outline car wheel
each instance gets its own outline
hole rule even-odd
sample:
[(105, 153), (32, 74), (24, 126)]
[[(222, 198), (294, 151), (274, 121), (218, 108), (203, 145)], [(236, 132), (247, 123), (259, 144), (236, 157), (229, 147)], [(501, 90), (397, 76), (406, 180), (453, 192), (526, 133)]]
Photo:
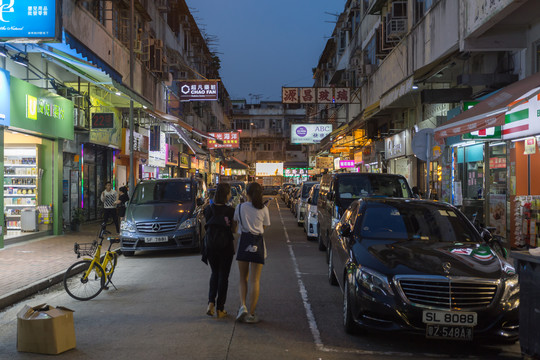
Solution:
[(318, 248), (320, 251), (324, 251), (326, 250), (326, 246), (323, 243), (323, 242), (320, 231), (320, 227), (318, 225), (317, 230), (317, 234)]
[(345, 282), (345, 288), (343, 294), (343, 322), (346, 333), (351, 334), (355, 334), (357, 331), (357, 326), (354, 320), (352, 313), (350, 299), (350, 285), (348, 279)]
[(332, 255), (332, 251), (330, 247), (329, 253), (328, 270), (328, 277), (329, 283), (334, 286), (338, 285), (337, 280), (334, 271)]

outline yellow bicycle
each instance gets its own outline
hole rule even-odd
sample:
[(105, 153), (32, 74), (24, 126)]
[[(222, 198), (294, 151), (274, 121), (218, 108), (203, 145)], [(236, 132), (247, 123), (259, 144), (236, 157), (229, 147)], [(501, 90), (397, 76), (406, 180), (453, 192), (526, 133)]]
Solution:
[(110, 234), (106, 229), (107, 223), (102, 223), (98, 236), (99, 240), (95, 240), (91, 243), (74, 243), (74, 251), (79, 259), (82, 256), (88, 256), (70, 266), (65, 272), (63, 282), (66, 292), (75, 299), (83, 301), (92, 299), (98, 295), (104, 289), (108, 289), (109, 283), (116, 289), (112, 281), (112, 277), (117, 263), (118, 257), (122, 252), (119, 250), (111, 250), (112, 244), (120, 242), (120, 238), (108, 237), (109, 246), (105, 254), (101, 255), (102, 245), (105, 235)]

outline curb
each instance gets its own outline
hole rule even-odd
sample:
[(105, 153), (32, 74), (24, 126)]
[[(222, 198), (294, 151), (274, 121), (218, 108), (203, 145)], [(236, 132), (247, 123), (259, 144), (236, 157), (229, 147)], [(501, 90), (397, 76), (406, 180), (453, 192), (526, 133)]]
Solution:
[(26, 298), (50, 287), (63, 281), (65, 271), (62, 271), (49, 277), (35, 282), (26, 286), (6, 294), (0, 298), (0, 311), (2, 311), (6, 308)]

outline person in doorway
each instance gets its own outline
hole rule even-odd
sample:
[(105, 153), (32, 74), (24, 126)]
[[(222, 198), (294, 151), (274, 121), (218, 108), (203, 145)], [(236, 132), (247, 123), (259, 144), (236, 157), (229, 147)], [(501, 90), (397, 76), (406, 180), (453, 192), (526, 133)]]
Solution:
[(119, 194), (118, 199), (116, 202), (117, 210), (117, 214), (120, 222), (122, 221), (125, 216), (126, 208), (126, 202), (129, 201), (128, 191), (126, 186), (123, 186), (119, 188)]
[(203, 254), (211, 268), (211, 274), (209, 288), (207, 315), (214, 316), (216, 309), (218, 318), (224, 318), (228, 315), (224, 308), (227, 296), (229, 275), (234, 255), (234, 235), (237, 225), (234, 219), (234, 208), (230, 206), (226, 205), (231, 197), (231, 186), (227, 183), (219, 183), (214, 196), (214, 202), (203, 210), (206, 221), (205, 227), (206, 231)]
[[(264, 242), (263, 235), (265, 228), (270, 225), (270, 218), (268, 208), (264, 206), (262, 192), (262, 187), (259, 183), (253, 182), (247, 186), (247, 202), (242, 203), (235, 208), (234, 219), (239, 225), (239, 232), (241, 233), (238, 246), (237, 257), (239, 272), (239, 285), (241, 305), (237, 315), (237, 321), (249, 323), (257, 323), (259, 320), (255, 312), (259, 296), (260, 284), (260, 278), (266, 255), (266, 247)], [(249, 279), (249, 312), (247, 306), (248, 284)]]
[(101, 194), (101, 200), (104, 205), (104, 223), (108, 223), (110, 217), (114, 223), (116, 228), (116, 232), (119, 233), (119, 224), (118, 217), (116, 209), (116, 203), (118, 199), (118, 195), (116, 191), (112, 189), (112, 185), (110, 181), (106, 181), (105, 190)]

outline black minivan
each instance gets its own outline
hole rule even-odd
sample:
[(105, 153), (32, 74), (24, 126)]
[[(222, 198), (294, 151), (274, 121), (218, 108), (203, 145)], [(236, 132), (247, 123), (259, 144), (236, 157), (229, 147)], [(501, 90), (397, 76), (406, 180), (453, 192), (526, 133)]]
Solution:
[(326, 250), (330, 237), (331, 232), (336, 226), (344, 212), (353, 201), (361, 198), (379, 196), (385, 197), (408, 198), (412, 198), (413, 194), (404, 176), (392, 174), (370, 173), (337, 173), (324, 175), (320, 183), (319, 196), (317, 205), (318, 221), (319, 221), (318, 236), (319, 250), (323, 251)]

